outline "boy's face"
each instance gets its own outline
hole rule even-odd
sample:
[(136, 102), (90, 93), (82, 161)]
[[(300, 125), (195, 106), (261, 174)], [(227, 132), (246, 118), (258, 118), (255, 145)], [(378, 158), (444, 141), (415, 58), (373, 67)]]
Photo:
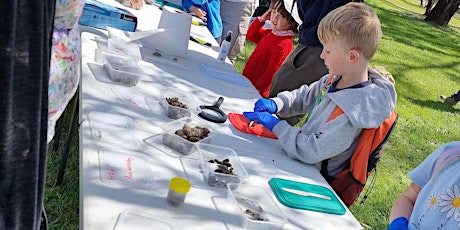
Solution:
[(274, 31), (282, 31), (289, 30), (290, 26), (290, 25), (287, 18), (283, 16), (275, 10), (272, 10), (271, 14), (270, 15), (271, 29)]
[(349, 61), (349, 52), (346, 51), (340, 43), (334, 41), (330, 41), (327, 43), (323, 44), (323, 49), (320, 58), (323, 59), (326, 66), (329, 71), (330, 76), (331, 75), (342, 76)]

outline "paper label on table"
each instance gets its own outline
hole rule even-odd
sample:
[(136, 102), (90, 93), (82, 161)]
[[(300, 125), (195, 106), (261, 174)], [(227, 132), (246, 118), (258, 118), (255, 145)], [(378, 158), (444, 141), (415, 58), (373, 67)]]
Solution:
[(151, 169), (150, 163), (146, 156), (142, 153), (120, 149), (103, 148), (99, 149), (100, 174), (101, 180), (106, 183), (113, 184), (122, 184), (127, 185), (130, 187), (136, 187), (142, 189), (151, 189), (154, 183), (154, 175)]

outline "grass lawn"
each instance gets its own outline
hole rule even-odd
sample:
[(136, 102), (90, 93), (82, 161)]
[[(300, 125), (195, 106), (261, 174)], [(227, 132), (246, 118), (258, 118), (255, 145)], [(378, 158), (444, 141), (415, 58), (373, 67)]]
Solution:
[[(441, 94), (450, 95), (460, 89), (460, 21), (458, 15), (453, 18), (447, 28), (439, 28), (423, 21), (424, 8), (420, 6), (420, 0), (366, 0), (367, 4), (371, 6), (378, 14), (381, 21), (384, 36), (378, 51), (371, 62), (372, 66), (379, 65), (384, 66), (391, 72), (395, 79), (398, 98), (396, 109), (400, 116), (399, 120), (391, 140), (378, 166), (378, 171), (375, 185), (364, 204), (357, 204), (349, 208), (366, 229), (386, 229), (389, 213), (393, 202), (410, 182), (407, 176), (407, 172), (415, 167), (431, 152), (444, 143), (460, 139), (460, 104), (454, 107), (447, 106), (438, 98)], [(72, 145), (65, 177), (62, 185), (58, 187), (53, 186), (55, 182), (60, 161), (60, 157), (50, 151), (48, 161), (47, 184), (45, 192), (45, 206), (47, 211), (51, 229), (78, 229), (79, 188), (78, 163), (78, 142), (76, 138)], [(241, 72), (247, 59), (254, 49), (254, 44), (249, 43), (235, 64), (237, 70)]]

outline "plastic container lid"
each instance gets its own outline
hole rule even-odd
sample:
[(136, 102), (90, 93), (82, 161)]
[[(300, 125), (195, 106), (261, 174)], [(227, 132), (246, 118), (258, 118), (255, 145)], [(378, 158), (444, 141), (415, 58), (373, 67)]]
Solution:
[(109, 38), (108, 41), (108, 51), (115, 54), (122, 55), (127, 55), (134, 58), (138, 60), (141, 60), (142, 58), (139, 45), (135, 43), (127, 42), (120, 39), (114, 38)]
[(129, 188), (137, 188), (147, 190), (152, 189), (155, 183), (154, 173), (152, 169), (153, 167), (150, 161), (144, 153), (125, 149), (104, 148), (98, 150), (100, 169), (100, 178), (102, 182), (109, 184), (117, 184)]
[(153, 226), (155, 230), (172, 230), (176, 228), (170, 223), (157, 218), (152, 217), (151, 214), (141, 212), (132, 210), (127, 210), (121, 213), (120, 213), (118, 217), (115, 225), (114, 230), (133, 230), (131, 229), (140, 230), (151, 230)]
[(201, 64), (201, 69), (203, 73), (210, 77), (211, 77), (228, 82), (238, 85), (243, 86), (249, 86), (250, 84), (249, 80), (245, 77), (242, 75), (237, 73), (230, 70), (224, 69), (218, 67), (205, 64)]
[(139, 142), (139, 139), (135, 131), (134, 122), (131, 117), (121, 115), (96, 111), (91, 111), (88, 115), (91, 133), (91, 134), (94, 139), (118, 145), (124, 145), (138, 146)]
[(190, 190), (191, 186), (191, 183), (187, 180), (184, 178), (179, 177), (175, 177), (170, 180), (169, 186), (173, 191), (181, 193), (186, 193)]

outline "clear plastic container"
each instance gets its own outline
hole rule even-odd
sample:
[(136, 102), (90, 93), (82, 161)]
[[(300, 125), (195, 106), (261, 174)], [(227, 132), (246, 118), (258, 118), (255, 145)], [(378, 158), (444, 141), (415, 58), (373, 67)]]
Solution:
[(96, 140), (108, 143), (125, 146), (129, 145), (134, 147), (139, 145), (139, 139), (136, 133), (133, 118), (117, 114), (108, 113), (96, 111), (91, 111), (88, 115), (90, 127), (91, 135)]
[(177, 207), (180, 206), (184, 203), (186, 196), (186, 195), (189, 191), (191, 187), (191, 185), (189, 181), (184, 178), (179, 177), (175, 177), (170, 180), (168, 194), (166, 199), (169, 205)]
[(107, 148), (103, 147), (98, 150), (100, 170), (100, 178), (104, 183), (111, 184), (117, 184), (127, 188), (133, 189), (135, 188), (147, 190), (152, 189), (155, 183), (154, 173), (152, 169), (152, 165), (150, 161), (144, 153), (132, 150)]
[(122, 55), (126, 55), (134, 58), (138, 60), (141, 60), (142, 58), (139, 45), (135, 43), (123, 41), (123, 40), (115, 38), (109, 38), (107, 42), (108, 44), (108, 51), (115, 54)]
[(115, 224), (114, 230), (151, 230), (153, 226), (155, 230), (175, 230), (174, 226), (170, 223), (159, 219), (155, 217), (152, 217), (150, 213), (144, 213), (137, 210), (126, 210), (120, 213)]
[(238, 187), (233, 186), (230, 184), (226, 186), (228, 190), (227, 199), (234, 204), (236, 213), (239, 217), (241, 224), (244, 229), (282, 229), (287, 221), (287, 219), (282, 211), (271, 197), (267, 190), (261, 187), (257, 186), (240, 184)]
[(119, 84), (127, 86), (133, 86), (137, 84), (143, 73), (136, 63), (133, 58), (125, 56), (115, 55), (117, 54), (104, 53), (104, 57), (105, 57), (103, 66), (109, 75), (112, 81)]
[[(184, 93), (176, 90), (177, 91), (162, 91), (163, 97), (160, 102), (166, 113), (169, 118), (174, 119), (179, 119), (185, 117), (190, 117), (192, 113), (197, 114), (200, 112), (200, 108), (196, 104), (193, 96)], [(169, 104), (169, 102), (177, 104), (175, 105)]]
[(200, 154), (200, 167), (207, 182), (210, 186), (217, 187), (221, 187), (225, 188), (230, 182), (234, 186), (236, 186), (246, 179), (248, 177), (248, 173), (242, 164), (234, 150), (229, 148), (206, 144), (202, 143), (198, 143), (197, 146), (198, 151)]
[[(194, 149), (195, 143), (209, 143), (212, 136), (215, 135), (215, 131), (209, 128), (205, 125), (190, 118), (182, 118), (166, 124), (162, 127), (164, 131), (161, 135), (162, 140), (163, 144), (185, 155), (192, 153)], [(176, 131), (184, 129), (184, 125), (193, 128), (206, 128), (209, 132), (206, 137), (204, 137), (197, 141), (191, 141), (183, 137), (176, 134)]]

